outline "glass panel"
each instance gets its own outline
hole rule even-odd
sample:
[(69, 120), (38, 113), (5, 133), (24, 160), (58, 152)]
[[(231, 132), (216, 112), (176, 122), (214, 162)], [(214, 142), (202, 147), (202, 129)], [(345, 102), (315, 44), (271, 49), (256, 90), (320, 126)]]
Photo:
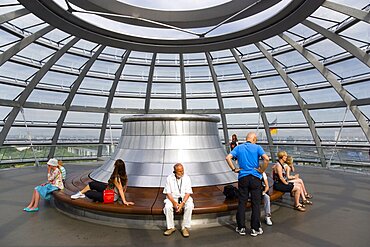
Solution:
[(68, 74), (51, 71), (48, 71), (44, 77), (40, 80), (40, 83), (49, 85), (53, 85), (55, 86), (69, 88), (72, 84), (77, 78), (77, 76), (75, 75)]
[(153, 55), (152, 53), (140, 52), (136, 51), (132, 51), (130, 54), (128, 61), (131, 62), (137, 62), (146, 64), (150, 64), (153, 57)]
[(170, 109), (180, 109), (182, 108), (181, 103), (181, 99), (153, 99), (153, 97), (150, 101), (150, 109), (165, 109), (163, 110)]
[(0, 75), (6, 77), (14, 79), (23, 80), (23, 81), (34, 75), (38, 70), (38, 69), (27, 66), (22, 65), (10, 62), (5, 62), (0, 68)]
[(66, 99), (68, 95), (67, 93), (55, 92), (51, 91), (41, 90), (36, 89), (34, 90), (33, 90), (28, 99), (28, 101), (33, 102), (42, 103), (59, 104), (63, 104)]
[(358, 75), (362, 75), (368, 73), (370, 73), (370, 68), (361, 62), (356, 58), (352, 58), (354, 59), (350, 59), (327, 66), (329, 69), (339, 76), (343, 78), (347, 78), (352, 77)]
[(307, 27), (302, 24), (298, 24), (290, 29), (289, 28), (289, 32), (291, 32), (297, 35), (298, 36), (293, 36), (289, 33), (288, 32), (284, 33), (286, 34), (294, 40), (297, 41), (302, 39), (302, 37), (306, 39), (307, 38), (312, 36), (316, 34), (316, 32), (311, 29)]
[(254, 99), (254, 97), (240, 97), (236, 98), (235, 97), (231, 98), (223, 98), (224, 108), (247, 108), (256, 107), (256, 103)]
[(24, 90), (24, 88), (18, 87), (2, 84), (0, 84), (0, 99), (4, 99), (13, 100)]
[(125, 108), (144, 109), (145, 101), (145, 99), (144, 98), (140, 99), (130, 98), (118, 98), (116, 97), (113, 99), (112, 108), (121, 108), (119, 109)]
[(215, 93), (215, 91), (213, 83), (187, 83), (186, 86), (186, 94), (193, 94), (195, 95), (201, 93)]
[(178, 94), (181, 98), (181, 84), (179, 83), (153, 83), (152, 86), (152, 94)]
[(148, 78), (150, 66), (146, 66), (134, 65), (126, 64), (123, 70), (123, 75), (128, 78), (128, 77), (137, 78), (141, 78), (141, 80), (147, 80)]
[(5, 118), (10, 112), (13, 108), (9, 107), (1, 106), (0, 109), (0, 121), (4, 121)]
[(93, 43), (89, 41), (85, 40), (80, 40), (72, 47), (78, 48), (84, 50), (90, 51), (94, 49), (97, 45), (96, 43)]
[(86, 57), (79, 56), (66, 53), (54, 64), (61, 66), (64, 66), (70, 68), (80, 69), (88, 60), (88, 58)]
[[(352, 38), (354, 39), (344, 38), (353, 44), (359, 47), (361, 47), (365, 45), (370, 43), (370, 33), (363, 30), (369, 30), (370, 28), (370, 24), (361, 21), (356, 24), (352, 26), (340, 33), (340, 35), (346, 36)], [(353, 40), (353, 39), (360, 40), (358, 41)]]
[(308, 50), (314, 52), (315, 54), (312, 55), (315, 55), (320, 61), (320, 58), (316, 55), (317, 54), (321, 56), (325, 58), (329, 58), (329, 57), (333, 56), (346, 52), (345, 50), (330, 40), (329, 39), (325, 39), (325, 40), (319, 42), (312, 45), (306, 47)]
[(185, 80), (187, 81), (202, 80), (206, 79), (211, 80), (211, 76), (209, 67), (207, 66), (196, 66), (192, 67), (185, 67)]
[(187, 108), (190, 109), (219, 109), (219, 108), (218, 104), (217, 99), (187, 99)]
[(55, 29), (51, 31), (44, 35), (43, 38), (49, 39), (53, 41), (58, 43), (59, 42), (70, 36), (70, 34), (68, 34), (58, 29)]
[(211, 55), (214, 60), (214, 61), (219, 62), (217, 61), (221, 61), (226, 58), (233, 58), (232, 53), (231, 54), (230, 50), (223, 50), (219, 51), (215, 51), (211, 52)]
[(286, 94), (272, 95), (268, 95), (262, 96), (260, 97), (262, 102), (264, 106), (276, 106), (293, 105), (297, 105), (297, 103), (292, 94), (290, 93), (284, 93)]
[(216, 74), (218, 78), (218, 79), (222, 79), (225, 76), (231, 76), (242, 75), (242, 72), (238, 64), (233, 63), (235, 64), (229, 64), (215, 65), (214, 67)]
[(328, 88), (326, 89), (321, 89), (309, 91), (306, 91), (300, 92), (301, 96), (307, 104), (314, 103), (330, 102), (337, 101), (342, 101), (342, 100), (338, 93), (332, 88)]
[(280, 55), (275, 56), (274, 58), (281, 63), (284, 67), (288, 67), (308, 63), (308, 62), (299, 52), (295, 51), (291, 51)]
[(43, 21), (37, 17), (33, 14), (27, 14), (27, 15), (19, 17), (13, 20), (12, 20), (8, 22), (16, 26), (21, 29), (25, 29), (31, 26), (32, 26), (43, 23), (45, 21)]
[(72, 105), (88, 106), (99, 107), (106, 107), (107, 97), (98, 96), (86, 95), (76, 94), (72, 102)]
[(136, 93), (145, 94), (146, 92), (147, 84), (145, 83), (140, 82), (124, 81), (120, 81), (118, 84), (116, 92), (125, 92)]
[[(352, 143), (360, 143), (367, 142), (367, 140), (362, 130), (358, 127), (344, 127), (341, 132), (340, 134), (339, 141), (337, 142)], [(317, 128), (318, 133), (322, 141), (335, 142), (339, 134), (340, 130), (340, 128)]]
[(102, 55), (116, 57), (114, 58), (121, 57), (122, 57), (126, 50), (112, 47), (107, 47), (103, 50)]
[(370, 80), (367, 81), (353, 84), (351, 84), (343, 87), (355, 97), (358, 99), (366, 98), (370, 98), (370, 90), (369, 92), (370, 86)]
[(119, 63), (108, 62), (106, 61), (96, 60), (90, 69), (90, 71), (98, 72), (106, 74), (113, 75), (115, 74), (119, 66)]
[[(20, 38), (13, 35), (8, 32), (4, 31), (5, 30), (0, 30), (0, 47), (1, 47), (8, 44), (13, 42), (21, 40), (20, 39)], [(2, 48), (0, 49), (3, 51), (6, 49)]]
[(122, 127), (122, 123), (120, 119), (125, 116), (128, 116), (132, 114), (119, 114), (121, 113), (117, 114), (112, 113), (110, 114), (109, 115), (110, 121), (112, 125), (119, 126), (120, 129)]
[(187, 53), (183, 55), (184, 60), (184, 64), (187, 65), (194, 64), (198, 64), (207, 63), (206, 57), (204, 53), (191, 53), (189, 54)]
[(260, 115), (257, 113), (241, 113), (237, 114), (226, 114), (226, 117), (228, 125), (241, 125), (245, 126), (252, 125), (258, 125), (259, 122), (261, 129), (261, 125), (263, 129), (263, 125), (260, 119)]
[(98, 142), (99, 138), (100, 132), (95, 129), (72, 128), (62, 128), (61, 131), (59, 138), (59, 142), (69, 142), (84, 141), (88, 140), (90, 142)]
[[(263, 41), (265, 43), (270, 47), (275, 48), (282, 46), (287, 45), (287, 44), (283, 39), (278, 36), (275, 36), (273, 37)], [(267, 48), (270, 49), (272, 48)]]
[(250, 45), (239, 47), (238, 46), (237, 50), (244, 55), (249, 54), (256, 53), (260, 53), (259, 49), (253, 44), (250, 44)]
[[(37, 123), (41, 123), (54, 124), (56, 123), (61, 113), (60, 111), (41, 109), (23, 108), (24, 110), (24, 115), (27, 122), (32, 121), (31, 125), (32, 124)], [(16, 119), (17, 122), (24, 123), (24, 120), (22, 114), (18, 114), (17, 118)]]
[(359, 108), (363, 114), (368, 118), (366, 119), (370, 119), (370, 106), (359, 106)]
[(297, 72), (293, 73), (289, 73), (288, 75), (296, 84), (300, 86), (305, 85), (317, 83), (322, 82), (326, 82), (326, 80), (319, 71), (315, 69), (311, 69), (311, 70)]
[(111, 89), (113, 83), (113, 79), (109, 80), (95, 78), (89, 77), (85, 77), (82, 82), (80, 86), (80, 90), (83, 89), (91, 90), (108, 91)]
[[(118, 143), (120, 139), (122, 130), (121, 129), (117, 130), (119, 129), (111, 129), (107, 128), (104, 139), (104, 142), (108, 142), (109, 143), (111, 142), (111, 138), (112, 138), (114, 143)], [(112, 153), (109, 155), (110, 156)], [(104, 151), (103, 152), (104, 154)]]
[(156, 66), (154, 70), (154, 81), (180, 81), (180, 68), (178, 67), (162, 67)]
[(68, 111), (68, 112), (64, 121), (63, 126), (70, 124), (81, 124), (79, 123), (91, 124), (95, 126), (101, 126), (103, 119), (104, 114), (102, 113), (81, 112), (76, 112)]
[(255, 78), (253, 81), (257, 88), (260, 90), (268, 89), (279, 88), (287, 87), (285, 83), (281, 77), (279, 76), (270, 76), (272, 77)]
[(263, 58), (261, 59), (260, 59), (249, 61), (243, 62), (243, 63), (251, 73), (260, 72), (265, 71), (274, 70), (273, 66), (271, 64), (267, 59)]
[(273, 141), (281, 142), (286, 143), (286, 142), (293, 143), (297, 141), (298, 142), (307, 142), (311, 143), (313, 140), (312, 134), (308, 128), (299, 128), (295, 129), (293, 128), (285, 129), (281, 128), (277, 128), (275, 132), (271, 133), (272, 135)]
[(369, 1), (367, 0), (336, 0), (336, 2), (341, 4), (349, 6), (355, 8), (361, 9), (368, 5), (369, 3)]
[(29, 138), (29, 134), (31, 137), (33, 142), (37, 141), (40, 142), (50, 141), (55, 131), (55, 128), (46, 128), (30, 127), (29, 126), (27, 130), (25, 127), (17, 127), (13, 126), (9, 131), (8, 135), (7, 135), (6, 139), (8, 142), (15, 141), (21, 141), (24, 143), (30, 143)]
[(168, 54), (158, 53), (156, 59), (156, 64), (179, 64), (179, 54)]
[[(84, 157), (89, 157), (96, 158), (97, 155), (98, 145), (90, 145), (92, 144), (84, 146), (80, 145), (74, 146), (70, 145), (66, 146), (57, 146), (55, 152), (55, 157), (62, 160), (65, 158), (70, 158), (75, 157), (73, 158)], [(76, 138), (72, 141), (90, 141), (89, 139), (77, 138)]]
[(249, 92), (250, 90), (249, 86), (246, 80), (234, 80), (232, 81), (219, 81), (219, 85), (222, 95), (227, 95), (227, 93), (238, 92)]
[(296, 124), (303, 124), (307, 125), (306, 121), (302, 112), (300, 111), (288, 111), (286, 112), (266, 112), (266, 114), (269, 124), (289, 126)]
[(338, 12), (327, 8), (321, 7), (320, 7), (310, 16), (314, 16), (317, 17), (331, 20), (337, 22), (341, 22), (345, 20), (348, 16), (344, 14)]
[[(344, 118), (346, 108), (334, 108), (330, 109), (325, 109), (311, 110), (309, 111), (311, 116), (316, 123), (316, 124), (323, 123), (335, 123), (342, 122)], [(345, 121), (356, 121), (351, 111), (348, 111), (346, 117)]]
[[(47, 48), (43, 46), (35, 44), (31, 44), (29, 45), (17, 53), (17, 55), (19, 55), (25, 57), (25, 58), (34, 60), (38, 61), (42, 61), (46, 62), (50, 57), (49, 57), (50, 55), (55, 53), (56, 51), (52, 49)], [(48, 58), (46, 59), (45, 59), (47, 56)]]

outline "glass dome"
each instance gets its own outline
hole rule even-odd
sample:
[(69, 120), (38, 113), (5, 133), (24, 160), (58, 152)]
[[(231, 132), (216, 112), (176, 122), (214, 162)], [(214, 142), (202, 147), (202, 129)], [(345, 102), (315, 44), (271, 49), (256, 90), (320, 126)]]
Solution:
[(141, 7), (133, 1), (104, 1), (104, 6), (96, 0), (80, 1), (48, 1), (4, 0), (0, 5), (0, 164), (44, 160), (53, 156), (65, 159), (93, 159), (110, 155), (119, 139), (122, 125), (120, 117), (132, 114), (206, 114), (220, 117), (219, 132), (226, 149), (232, 134), (236, 133), (242, 141), (248, 131), (257, 131), (259, 142), (273, 158), (279, 149), (287, 150), (300, 162), (316, 163), (325, 166), (335, 164), (369, 165), (370, 132), (369, 128), (370, 108), (370, 41), (369, 0), (295, 1), (219, 1), (190, 9)]

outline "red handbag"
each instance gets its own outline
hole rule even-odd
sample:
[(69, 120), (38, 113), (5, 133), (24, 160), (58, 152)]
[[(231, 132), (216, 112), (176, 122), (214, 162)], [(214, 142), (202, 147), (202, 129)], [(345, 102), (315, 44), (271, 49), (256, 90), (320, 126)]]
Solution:
[(110, 189), (105, 189), (103, 192), (103, 203), (107, 204), (110, 203), (114, 203), (114, 190)]

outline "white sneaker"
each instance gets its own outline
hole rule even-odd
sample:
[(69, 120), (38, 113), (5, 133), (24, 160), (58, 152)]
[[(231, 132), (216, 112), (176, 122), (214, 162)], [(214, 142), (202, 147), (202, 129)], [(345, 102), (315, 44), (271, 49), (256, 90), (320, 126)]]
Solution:
[(85, 198), (85, 195), (83, 194), (79, 191), (80, 192), (75, 193), (77, 194), (71, 195), (71, 199), (74, 199)]
[(254, 237), (258, 235), (264, 234), (263, 233), (263, 231), (261, 227), (257, 230), (259, 231), (257, 231), (253, 229), (251, 229), (250, 235)]
[(244, 228), (240, 228), (236, 227), (236, 232), (240, 234), (241, 235), (246, 235), (246, 229)]
[(271, 217), (267, 216), (265, 219), (265, 223), (270, 226), (273, 224), (271, 220)]

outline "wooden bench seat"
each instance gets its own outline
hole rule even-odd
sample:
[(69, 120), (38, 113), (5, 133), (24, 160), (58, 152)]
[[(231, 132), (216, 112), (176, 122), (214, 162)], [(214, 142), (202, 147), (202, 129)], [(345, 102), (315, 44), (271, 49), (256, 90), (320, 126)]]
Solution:
[[(126, 206), (118, 202), (111, 204), (106, 204), (95, 202), (87, 198), (72, 200), (70, 196), (85, 187), (91, 179), (87, 175), (91, 172), (87, 172), (83, 174), (71, 174), (65, 183), (65, 190), (57, 191), (53, 192), (55, 200), (78, 207), (90, 210), (97, 211), (117, 213), (127, 214), (150, 215), (163, 215), (163, 211), (165, 195), (163, 193), (163, 188), (152, 188), (128, 187), (125, 196), (128, 201), (134, 201), (136, 205), (130, 206)], [(224, 185), (218, 185), (214, 186), (193, 187), (193, 196), (195, 207), (192, 214), (201, 214), (226, 212), (237, 209), (238, 203), (238, 199), (230, 200), (226, 200), (223, 191)], [(283, 196), (284, 192), (274, 191), (270, 190), (270, 196), (272, 202)], [(246, 207), (250, 207), (250, 203), (248, 202)], [(238, 186), (235, 182), (234, 186)]]

